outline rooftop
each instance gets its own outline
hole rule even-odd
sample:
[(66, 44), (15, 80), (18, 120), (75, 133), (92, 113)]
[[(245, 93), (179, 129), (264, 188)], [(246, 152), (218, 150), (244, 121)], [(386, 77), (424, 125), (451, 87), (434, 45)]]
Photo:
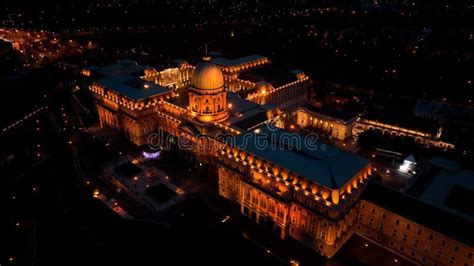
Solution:
[(283, 70), (270, 65), (267, 65), (260, 68), (256, 68), (242, 73), (239, 76), (240, 79), (247, 80), (256, 83), (264, 81), (269, 83), (276, 88), (294, 81), (296, 80), (296, 75), (288, 71)]
[(149, 196), (154, 199), (157, 203), (162, 203), (167, 201), (171, 199), (177, 195), (177, 193), (162, 183), (159, 183), (158, 185), (148, 188), (145, 190), (145, 194)]
[(114, 172), (122, 177), (129, 178), (130, 178), (139, 174), (142, 172), (141, 168), (140, 168), (131, 162), (129, 161), (130, 162), (126, 162), (114, 168)]
[(223, 66), (235, 66), (246, 63), (265, 58), (266, 57), (256, 54), (252, 55), (251, 55), (233, 59), (229, 59), (221, 57), (218, 57), (211, 60), (212, 63)]
[(419, 199), (384, 186), (375, 182), (370, 182), (363, 194), (364, 199), (377, 205), (400, 215), (417, 223), (430, 228), (468, 245), (474, 245), (474, 230), (465, 230), (472, 227), (473, 221), (465, 217), (460, 216), (446, 210), (419, 200)]
[(144, 69), (153, 69), (153, 67), (140, 65), (136, 62), (132, 60), (125, 59), (123, 60), (117, 60), (117, 63), (105, 66), (92, 66), (85, 68), (91, 71), (97, 73), (99, 77), (116, 75), (127, 74), (138, 76), (144, 75)]
[(293, 133), (271, 126), (263, 126), (255, 130), (260, 133), (251, 132), (236, 136), (233, 145), (250, 153), (307, 179), (313, 182), (329, 188), (341, 187), (349, 181), (364, 168), (369, 165), (368, 161), (354, 154), (348, 153), (331, 146), (311, 140), (299, 134)]
[(233, 105), (229, 110), (231, 115), (229, 119), (228, 123), (239, 128), (246, 130), (255, 126), (269, 119), (267, 112), (275, 109), (275, 107), (271, 105), (261, 105), (242, 98), (236, 93), (232, 92), (227, 92), (227, 102)]
[[(472, 208), (473, 205), (468, 205), (474, 203), (474, 172), (465, 170), (461, 170), (454, 172), (449, 172), (443, 170), (433, 179), (431, 183), (426, 189), (419, 199), (429, 204), (461, 216), (465, 216), (469, 218), (474, 222), (474, 212)], [(470, 206), (470, 208), (465, 208), (466, 206)]]
[(170, 92), (170, 89), (164, 87), (154, 83), (139, 78), (128, 74), (117, 74), (119, 75), (107, 76), (96, 81), (96, 83), (104, 87), (128, 98), (134, 100), (141, 100), (161, 94)]
[(439, 115), (446, 114), (447, 110), (447, 106), (443, 104), (438, 102), (427, 100), (419, 99), (413, 109), (414, 114), (415, 113), (427, 113)]

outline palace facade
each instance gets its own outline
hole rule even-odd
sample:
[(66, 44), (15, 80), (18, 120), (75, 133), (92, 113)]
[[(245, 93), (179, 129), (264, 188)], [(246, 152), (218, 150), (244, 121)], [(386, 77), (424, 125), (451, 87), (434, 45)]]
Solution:
[[(215, 166), (219, 174), (218, 186), (220, 195), (235, 203), (243, 215), (282, 236), (294, 238), (326, 257), (332, 257), (353, 234), (357, 234), (418, 264), (443, 265), (474, 265), (473, 249), (471, 244), (441, 228), (394, 207), (401, 205), (396, 201), (383, 201), (387, 195), (402, 195), (398, 192), (386, 193), (371, 181), (374, 174), (369, 161), (358, 156), (284, 130), (285, 111), (291, 112), (305, 103), (311, 81), (302, 71), (294, 71), (272, 78), (267, 69), (269, 61), (266, 57), (252, 56), (235, 59), (212, 58), (206, 55), (195, 67), (182, 60), (177, 61), (176, 67), (160, 71), (148, 66), (142, 66), (133, 61), (123, 60), (111, 66), (86, 68), (81, 72), (89, 82), (88, 88), (95, 99), (101, 127), (116, 131), (137, 145), (147, 144), (151, 135), (160, 130), (185, 142), (189, 150), (198, 160)], [(298, 116), (302, 126), (322, 127), (339, 139), (344, 139), (354, 123), (354, 131), (359, 123), (375, 126), (366, 121), (331, 120), (330, 115), (322, 112), (300, 109), (308, 114)], [(414, 205), (417, 199), (413, 199), (401, 207)], [(398, 134), (411, 132), (397, 129), (392, 129)]]
[(290, 236), (302, 242), (327, 257), (332, 257), (337, 251), (354, 232), (357, 215), (356, 205), (372, 174), (370, 162), (357, 156), (320, 143), (311, 149), (307, 147), (303, 136), (294, 134), (290, 135), (284, 130), (271, 127), (262, 127), (251, 133), (236, 137), (234, 143), (228, 143), (218, 156), (219, 166), (219, 194), (239, 204), (242, 214), (276, 232), (283, 238)]
[(344, 140), (352, 136), (352, 129), (359, 118), (343, 111), (339, 110), (324, 108), (317, 108), (311, 105), (306, 105), (297, 109), (297, 125), (308, 130), (324, 132), (333, 138), (339, 140)]

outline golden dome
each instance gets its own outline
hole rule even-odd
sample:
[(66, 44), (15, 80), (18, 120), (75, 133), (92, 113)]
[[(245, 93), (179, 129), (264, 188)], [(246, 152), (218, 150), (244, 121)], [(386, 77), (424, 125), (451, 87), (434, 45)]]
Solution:
[(224, 86), (224, 79), (223, 74), (219, 67), (211, 63), (207, 60), (205, 60), (197, 65), (193, 73), (192, 80), (192, 84), (194, 88), (204, 90), (211, 90), (220, 88)]

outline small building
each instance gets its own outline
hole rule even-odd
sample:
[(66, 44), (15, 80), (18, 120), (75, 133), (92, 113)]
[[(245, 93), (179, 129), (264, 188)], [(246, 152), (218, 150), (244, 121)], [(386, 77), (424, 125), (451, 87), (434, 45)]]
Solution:
[(412, 153), (409, 156), (405, 158), (403, 162), (399, 167), (399, 171), (403, 172), (404, 173), (413, 173), (411, 172), (415, 171), (416, 165), (416, 161)]

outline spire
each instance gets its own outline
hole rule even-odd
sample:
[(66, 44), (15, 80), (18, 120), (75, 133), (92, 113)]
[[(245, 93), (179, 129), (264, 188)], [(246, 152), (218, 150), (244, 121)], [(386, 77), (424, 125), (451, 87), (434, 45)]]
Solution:
[(210, 57), (208, 54), (207, 42), (205, 42), (205, 54), (202, 59), (205, 61), (210, 61), (211, 58)]

